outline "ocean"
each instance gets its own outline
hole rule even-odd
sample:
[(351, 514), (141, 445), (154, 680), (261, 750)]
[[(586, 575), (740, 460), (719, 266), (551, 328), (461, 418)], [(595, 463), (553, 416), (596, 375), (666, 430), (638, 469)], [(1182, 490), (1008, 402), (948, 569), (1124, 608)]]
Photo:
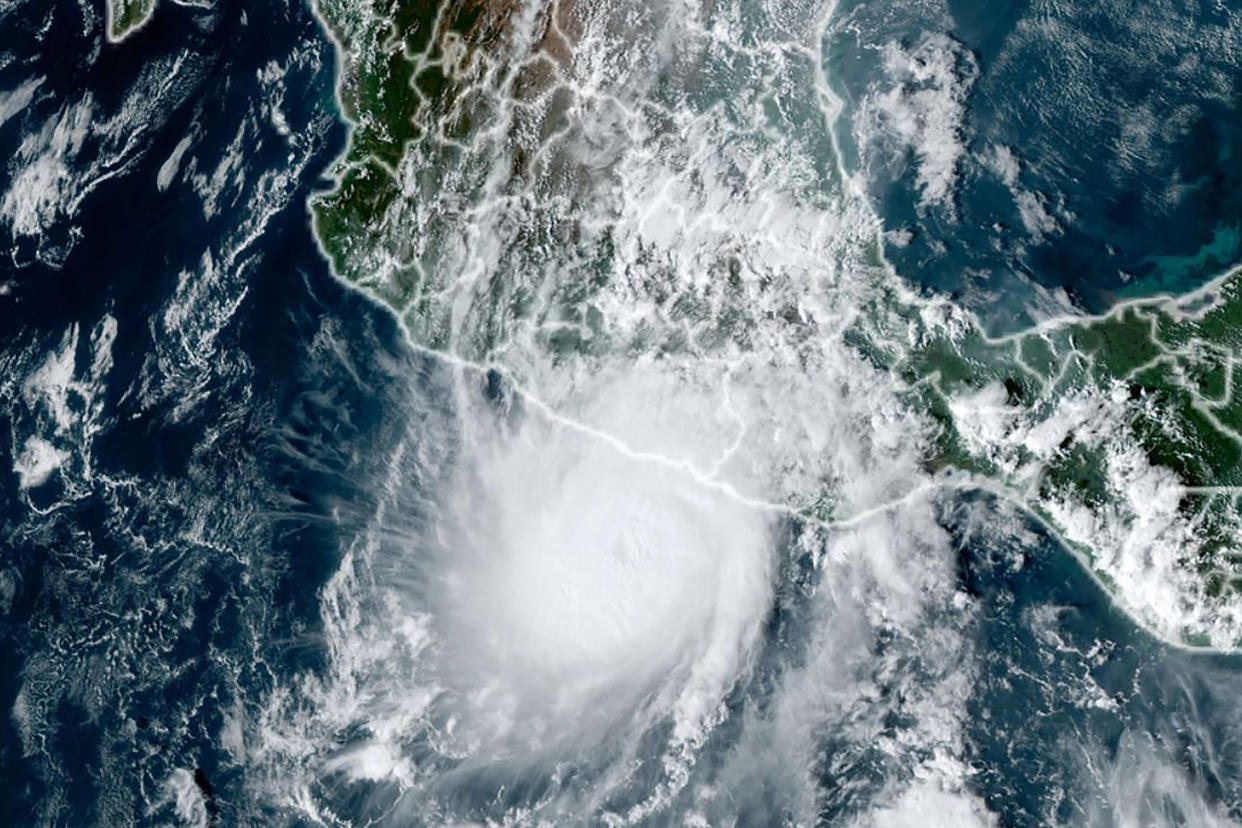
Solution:
[[(982, 487), (960, 486), (923, 498), (909, 476), (932, 474), (912, 447), (919, 423), (863, 359), (841, 367), (800, 341), (753, 367), (723, 348), (698, 361), (628, 343), (620, 361), (572, 367), (577, 345), (554, 340), (547, 374), (514, 332), (492, 363), (446, 353), (378, 299), (334, 277), (311, 228), (307, 199), (333, 187), (328, 174), (349, 138), (335, 94), (338, 54), (303, 2), (160, 3), (150, 23), (118, 45), (105, 42), (98, 3), (10, 3), (0, 61), (0, 234), (7, 252), (0, 270), (0, 486), (0, 825), (728, 824), (749, 825), (1204, 825), (1242, 822), (1238, 654), (1177, 646), (1147, 632), (1042, 516)], [(945, 10), (843, 3), (825, 34), (825, 74), (845, 108), (836, 128), (846, 170), (862, 171), (888, 260), (912, 290), (948, 295), (998, 333), (1021, 329), (1054, 313), (1103, 311), (1119, 298), (1194, 288), (1237, 259), (1235, 111), (1206, 87), (1233, 84), (1228, 46), (1214, 47), (1163, 98), (1120, 46), (1136, 24), (1113, 7), (1057, 12), (1029, 2), (952, 2)], [(813, 271), (806, 214), (782, 201), (788, 178), (726, 156), (740, 204), (758, 179), (775, 188), (755, 198), (792, 236), (755, 219), (755, 244), (715, 277), (743, 281), (752, 256)], [(716, 230), (672, 231), (679, 212), (653, 196), (635, 262), (679, 268), (676, 255)], [(791, 303), (738, 328), (740, 342), (777, 337), (771, 319), (807, 327), (818, 308)], [(1189, 125), (1135, 161), (1116, 133), (1181, 120)], [(1233, 14), (1205, 3), (1152, 37), (1199, 36)], [(703, 85), (692, 103), (714, 114), (732, 99)], [(1150, 119), (1120, 127), (1106, 101)], [(578, 237), (540, 250), (552, 269)], [(762, 212), (717, 204), (723, 223)], [(561, 393), (574, 383), (604, 387), (597, 397)], [(775, 103), (733, 100), (772, 119)], [(718, 136), (686, 126), (686, 146)], [(836, 494), (797, 499), (827, 480)], [(798, 186), (836, 186), (808, 172)]]

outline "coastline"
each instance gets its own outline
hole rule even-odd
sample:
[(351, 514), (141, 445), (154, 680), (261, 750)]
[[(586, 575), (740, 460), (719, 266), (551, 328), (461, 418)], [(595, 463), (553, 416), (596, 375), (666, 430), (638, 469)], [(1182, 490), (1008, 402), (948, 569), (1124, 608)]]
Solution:
[[(153, 17), (159, 0), (105, 0), (105, 34), (107, 42), (111, 44), (119, 44), (146, 26)], [(124, 14), (132, 7), (138, 9), (134, 17), (125, 19), (118, 26), (117, 18), (118, 12)]]
[[(1215, 305), (1215, 293), (1238, 277), (1242, 270), (1234, 266), (1185, 294), (1176, 295), (1165, 292), (1122, 300), (1099, 314), (1067, 314), (1046, 318), (1027, 328), (996, 336), (988, 335), (975, 311), (956, 305), (942, 295), (922, 296), (885, 258), (882, 240), (883, 227), (856, 180), (844, 171), (835, 126), (844, 107), (824, 76), (823, 39), (816, 34), (817, 45), (805, 49), (807, 58), (815, 61), (814, 74), (821, 82), (815, 91), (833, 149), (835, 178), (850, 196), (869, 206), (873, 220), (872, 250), (885, 272), (884, 284), (900, 304), (915, 311), (930, 308), (949, 309), (969, 326), (972, 333), (989, 346), (1017, 344), (1030, 338), (1119, 319), (1132, 309), (1162, 311), (1177, 319), (1200, 317)], [(1052, 538), (1082, 566), (1121, 611), (1147, 634), (1169, 646), (1197, 653), (1231, 653), (1242, 647), (1242, 640), (1230, 648), (1173, 638), (1144, 619), (1124, 598), (1124, 593), (1095, 566), (1093, 556), (1071, 540), (1036, 504), (998, 479), (962, 469), (954, 473), (968, 479), (932, 480), (925, 486), (916, 486), (900, 498), (871, 507), (862, 514), (824, 521), (780, 503), (753, 500), (731, 491), (747, 507), (771, 510), (836, 531), (906, 503), (913, 494), (929, 488), (979, 491), (1001, 499), (1035, 520)], [(371, 287), (341, 273), (329, 253), (315, 207), (318, 194), (308, 198), (306, 207), (313, 237), (334, 278), (391, 312), (409, 345), (420, 353), (476, 372), (498, 371), (507, 377), (515, 392), (565, 427), (573, 428), (608, 442), (615, 449), (635, 454), (639, 453), (618, 436), (603, 432), (556, 411), (519, 384), (508, 366), (476, 363), (457, 354), (418, 342), (408, 324), (405, 309)], [(358, 123), (343, 100), (344, 69), (348, 50), (322, 15), (319, 0), (310, 7), (322, 30), (332, 44), (337, 58), (333, 90), (338, 115), (350, 134), (340, 155), (332, 160), (324, 177), (338, 189), (348, 168), (343, 161), (351, 152)], [(382, 158), (367, 156), (351, 162), (355, 165), (370, 162), (381, 166), (396, 178), (395, 172)], [(1213, 487), (1212, 494), (1240, 494), (1242, 486)], [(826, 26), (836, 5), (827, 8), (821, 23)], [(704, 482), (698, 469), (687, 468), (699, 483)], [(1195, 493), (1194, 487), (1183, 487), (1187, 493)], [(1202, 301), (1204, 307), (1187, 307)]]

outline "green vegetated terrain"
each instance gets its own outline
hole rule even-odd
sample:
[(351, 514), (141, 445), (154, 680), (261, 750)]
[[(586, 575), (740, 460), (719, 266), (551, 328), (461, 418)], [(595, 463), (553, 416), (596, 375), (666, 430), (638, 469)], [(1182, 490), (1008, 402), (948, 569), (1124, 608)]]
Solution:
[[(1203, 619), (1202, 606), (1229, 600), (1242, 589), (1237, 489), (1242, 483), (1242, 403), (1234, 393), (1242, 335), (1241, 276), (1229, 276), (1189, 296), (1128, 302), (1104, 317), (1059, 319), (1013, 337), (987, 338), (973, 319), (953, 308), (950, 322), (928, 319), (925, 306), (888, 297), (859, 317), (872, 319), (845, 334), (852, 344), (906, 388), (910, 401), (934, 420), (940, 432), (926, 460), (930, 471), (973, 480), (1034, 512), (1091, 562), (1107, 585), (1137, 568), (1160, 572), (1153, 559), (1176, 557), (1168, 572), (1193, 579), (1177, 587)], [(436, 313), (420, 311), (420, 303), (444, 300), (422, 272), (446, 225), (443, 199), (435, 220), (427, 220), (420, 202), (441, 198), (443, 169), (464, 177), (451, 188), (466, 202), (485, 185), (472, 183), (469, 138), (485, 127), (496, 102), (486, 90), (538, 94), (556, 72), (557, 48), (549, 47), (545, 66), (499, 85), (495, 78), (513, 9), (510, 2), (436, 2), (319, 0), (315, 7), (340, 47), (339, 100), (353, 128), (349, 146), (335, 166), (336, 185), (311, 203), (316, 233), (336, 273), (391, 305), (425, 347), (446, 346)], [(523, 311), (521, 285), (494, 290), (497, 320)], [(1201, 644), (1212, 621), (1195, 622), (1168, 633)], [(514, 174), (521, 177), (522, 145), (497, 142), (511, 154)], [(548, 105), (532, 134), (546, 135), (557, 106)], [(579, 325), (562, 325), (553, 336), (590, 330), (589, 307)]]
[[(1193, 538), (1193, 547), (1176, 551), (1203, 580), (1208, 600), (1242, 588), (1242, 551), (1238, 547), (1238, 488), (1242, 483), (1242, 400), (1236, 393), (1242, 337), (1242, 275), (1232, 274), (1199, 292), (1180, 299), (1155, 299), (1124, 304), (1103, 318), (1063, 321), (1012, 337), (989, 340), (974, 326), (960, 336), (931, 337), (892, 365), (941, 425), (936, 462), (993, 480), (1058, 526), (1070, 511), (1091, 519), (1098, 530), (1109, 518), (1141, 533), (1144, 521), (1150, 537), (1125, 538), (1134, 543), (1177, 544)], [(1079, 544), (1090, 559), (1096, 556), (1088, 544)], [(1173, 516), (1164, 501), (1175, 498)], [(1177, 523), (1188, 533), (1171, 531)], [(1170, 471), (1177, 485), (1167, 485)]]
[(109, 38), (114, 41), (120, 41), (147, 22), (153, 14), (157, 0), (108, 0), (109, 20)]
[(317, 234), (337, 274), (369, 288), (391, 304), (401, 308), (418, 283), (417, 244), (411, 233), (408, 244), (392, 244), (401, 235), (385, 231), (405, 206), (406, 193), (424, 182), (400, 182), (397, 167), (412, 145), (434, 129), (442, 147), (466, 132), (475, 102), (462, 93), (484, 68), (478, 57), (503, 36), (509, 4), (482, 0), (442, 3), (430, 1), (384, 0), (361, 4), (350, 0), (318, 0), (315, 8), (340, 47), (341, 71), (338, 89), (341, 106), (353, 129), (348, 148), (333, 171), (338, 180), (334, 190), (315, 199), (312, 208)]

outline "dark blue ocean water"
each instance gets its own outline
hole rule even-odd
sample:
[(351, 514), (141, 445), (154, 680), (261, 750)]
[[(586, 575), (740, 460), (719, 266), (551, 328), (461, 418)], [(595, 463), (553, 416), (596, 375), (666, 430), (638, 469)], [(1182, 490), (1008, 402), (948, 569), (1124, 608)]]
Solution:
[[(0, 127), (3, 158), (68, 104), (90, 95), (100, 119), (118, 113), (133, 90), (153, 82), (141, 72), (159, 58), (183, 58), (185, 65), (158, 115), (135, 111), (122, 130), (148, 129), (128, 168), (95, 187), (73, 215), (53, 221), (45, 237), (76, 240), (55, 267), (40, 262), (39, 239), (9, 238), (0, 272), (0, 345), (6, 372), (0, 446), (0, 570), (13, 592), (0, 611), (0, 825), (115, 825), (169, 820), (160, 787), (172, 768), (192, 769), (221, 825), (272, 824), (263, 804), (243, 796), (243, 768), (219, 749), (224, 716), (258, 702), (275, 677), (313, 665), (319, 656), (317, 590), (340, 556), (312, 516), (326, 513), (325, 499), (356, 497), (342, 469), (362, 456), (383, 413), (382, 396), (370, 388), (385, 350), (399, 347), (393, 320), (330, 278), (308, 228), (305, 199), (346, 137), (332, 110), (333, 54), (304, 4), (220, 2), (210, 12), (165, 3), (150, 25), (118, 47), (102, 43), (102, 21), (69, 0), (21, 5), (5, 15), (0, 88), (13, 88), (32, 77), (45, 78), (33, 104)], [(93, 360), (88, 334), (106, 314), (115, 319), (114, 363), (105, 381), (67, 399), (77, 424), (59, 436), (19, 384), (79, 324), (78, 379)], [(190, 152), (209, 179), (245, 122), (242, 180), (209, 218), (186, 167), (166, 193), (157, 188), (158, 170), (184, 136), (197, 134)], [(46, 433), (69, 451), (89, 445), (89, 462), (67, 462), (47, 484), (20, 492), (13, 462), (30, 433)], [(286, 77), (282, 109), (300, 143), (293, 147), (257, 114), (270, 99), (257, 78), (270, 61), (284, 62), (302, 52)], [(252, 243), (240, 242), (264, 202), (263, 172), (287, 172), (303, 161)], [(353, 350), (329, 361), (310, 344), (328, 323)], [(94, 147), (89, 137), (68, 175), (89, 169)], [(75, 439), (90, 406), (98, 406), (89, 440)], [(183, 273), (200, 288), (178, 290)], [(0, 190), (12, 186), (11, 174), (0, 171)]]
[[(1023, 327), (1064, 305), (1099, 313), (1120, 299), (1163, 292), (1182, 293), (1239, 261), (1239, 149), (1242, 145), (1242, 95), (1236, 3), (1064, 3), (1017, 0), (924, 4), (903, 10), (866, 1), (843, 4), (840, 27), (829, 37), (830, 77), (848, 105), (841, 133), (852, 169), (869, 166), (868, 185), (889, 227), (908, 230), (909, 243), (886, 245), (886, 253), (901, 272), (922, 285), (952, 294), (975, 308), (996, 332)], [(919, 92), (958, 93), (966, 108), (946, 129), (960, 150), (951, 197), (925, 206), (918, 191), (919, 148), (933, 141), (924, 128), (944, 114), (927, 114), (913, 142), (879, 140), (859, 147), (853, 128), (866, 99), (900, 88), (907, 101)], [(930, 32), (948, 36), (950, 77), (899, 75), (885, 68), (886, 45), (913, 53)], [(1057, 301), (1033, 298), (1034, 285), (1053, 292)], [(998, 152), (1009, 153), (1010, 173), (997, 163)]]
[[(6, 238), (0, 273), (0, 396), (0, 666), (0, 825), (176, 824), (166, 780), (183, 769), (218, 825), (304, 824), (263, 798), (258, 760), (239, 750), (272, 689), (324, 664), (318, 591), (336, 569), (352, 528), (374, 509), (384, 448), (403, 425), (402, 394), (432, 368), (408, 351), (392, 317), (331, 278), (310, 234), (304, 202), (346, 136), (333, 111), (331, 50), (301, 2), (219, 2), (210, 12), (165, 2), (151, 25), (119, 47), (101, 43), (102, 22), (69, 0), (6, 11), (0, 90), (42, 76), (39, 98), (0, 127), (0, 157), (7, 157), (63, 107), (89, 93), (99, 114), (118, 113), (146, 67), (161, 57), (183, 57), (191, 64), (157, 113), (136, 113), (123, 129), (147, 128), (135, 150), (69, 214), (50, 220), (44, 239)], [(957, 541), (960, 586), (986, 607), (971, 632), (981, 653), (969, 699), (971, 785), (1006, 825), (1109, 824), (1091, 810), (1119, 797), (1133, 799), (1170, 824), (1197, 825), (1193, 804), (1203, 798), (1242, 820), (1239, 659), (1174, 651), (1135, 629), (1068, 553), (1028, 524), (1011, 536), (980, 535), (978, 516), (1004, 512), (996, 503), (946, 503), (942, 520)], [(887, 222), (916, 224), (952, 244), (933, 256), (917, 240), (892, 258), (912, 279), (970, 296), (959, 273), (982, 262), (1018, 267), (1041, 284), (1071, 286), (1089, 307), (1122, 289), (1113, 274), (1070, 263), (1120, 258), (1148, 285), (1187, 282), (1205, 270), (1165, 263), (1142, 270), (1143, 257), (1191, 254), (1230, 216), (1233, 115), (1207, 110), (1193, 133), (1131, 179), (1112, 184), (1087, 150), (1077, 174), (1060, 162), (1023, 167), (1022, 185), (1060, 194), (1077, 219), (1063, 234), (1020, 255), (996, 251), (963, 229), (992, 221), (1007, 209), (994, 181), (965, 175), (959, 189), (956, 224), (911, 207), (910, 182), (900, 177), (876, 191)], [(980, 65), (974, 133), (1041, 152), (1065, 152), (1069, 114), (1047, 111), (1030, 124), (1014, 113), (1014, 89), (1030, 85), (995, 66), (1024, 5), (985, 3), (953, 9), (954, 32)], [(885, 782), (880, 759), (822, 735), (824, 755), (839, 752), (851, 779), (823, 774), (823, 820), (845, 821)], [(76, 388), (65, 395), (69, 425), (61, 429), (26, 379), (58, 350), (75, 324)], [(772, 612), (766, 661), (753, 693), (797, 657), (805, 620), (796, 596)], [(43, 436), (72, 455), (46, 483), (21, 490), (13, 466), (32, 434)], [(1174, 168), (1216, 180), (1159, 215), (1142, 212), (1143, 190)], [(374, 792), (324, 782), (312, 793), (361, 825), (383, 801)], [(210, 180), (241, 134), (242, 160), (210, 216), (192, 175)], [(288, 66), (280, 106), (296, 140), (284, 139), (269, 117), (274, 88), (261, 78), (272, 60)], [(116, 322), (111, 369), (92, 381), (92, 333), (106, 317)], [(160, 170), (186, 135), (197, 136), (167, 191), (157, 188)], [(464, 808), (482, 814), (496, 792), (482, 789)], [(758, 801), (744, 811), (757, 826), (770, 816)], [(263, 184), (268, 173), (292, 175), (285, 189)], [(90, 139), (69, 174), (91, 166)], [(900, 682), (875, 677), (882, 693), (900, 692)]]

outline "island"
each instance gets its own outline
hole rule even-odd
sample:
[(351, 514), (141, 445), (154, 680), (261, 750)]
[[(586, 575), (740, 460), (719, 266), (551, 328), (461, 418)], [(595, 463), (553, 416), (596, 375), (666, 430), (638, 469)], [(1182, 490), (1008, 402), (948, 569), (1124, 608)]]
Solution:
[(146, 24), (154, 13), (157, 0), (107, 0), (107, 37), (110, 42), (119, 43)]

